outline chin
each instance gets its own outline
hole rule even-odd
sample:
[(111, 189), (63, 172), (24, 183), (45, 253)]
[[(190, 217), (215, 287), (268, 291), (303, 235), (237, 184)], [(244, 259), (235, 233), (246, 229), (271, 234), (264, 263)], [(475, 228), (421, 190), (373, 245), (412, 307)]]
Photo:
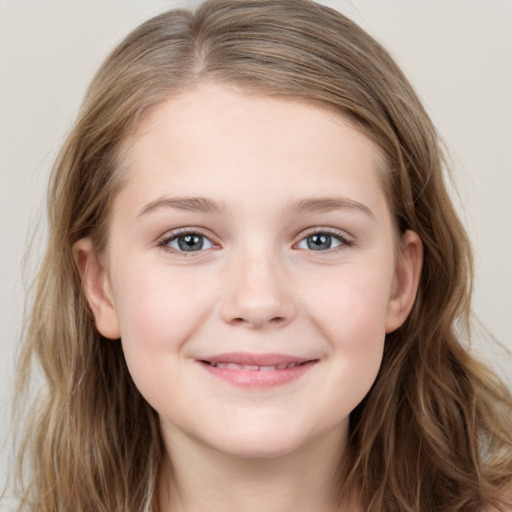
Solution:
[(297, 452), (303, 445), (299, 442), (290, 442), (290, 439), (272, 439), (271, 436), (261, 436), (256, 438), (252, 437), (247, 437), (231, 439), (227, 442), (221, 442), (210, 445), (213, 449), (227, 456), (242, 459), (269, 459), (287, 456)]
[(228, 436), (225, 430), (214, 437), (210, 434), (205, 442), (213, 449), (228, 456), (244, 459), (267, 459), (287, 456), (298, 453), (319, 441), (324, 435), (312, 436), (308, 429), (301, 431), (294, 425), (285, 426), (273, 423), (271, 428), (267, 425), (250, 425), (249, 429), (247, 424), (237, 430), (235, 425), (230, 426)]

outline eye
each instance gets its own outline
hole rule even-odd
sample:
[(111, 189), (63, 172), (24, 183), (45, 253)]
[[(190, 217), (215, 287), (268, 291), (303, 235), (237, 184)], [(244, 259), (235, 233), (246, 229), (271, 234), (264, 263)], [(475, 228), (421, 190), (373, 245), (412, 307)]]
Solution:
[(308, 235), (297, 244), (297, 248), (318, 251), (326, 251), (337, 248), (344, 245), (350, 245), (352, 243), (339, 234), (336, 234), (323, 231), (318, 231)]
[(195, 252), (208, 249), (213, 248), (214, 244), (206, 237), (202, 234), (190, 232), (182, 232), (184, 233), (174, 234), (162, 241), (159, 245), (162, 247), (171, 249), (178, 252)]

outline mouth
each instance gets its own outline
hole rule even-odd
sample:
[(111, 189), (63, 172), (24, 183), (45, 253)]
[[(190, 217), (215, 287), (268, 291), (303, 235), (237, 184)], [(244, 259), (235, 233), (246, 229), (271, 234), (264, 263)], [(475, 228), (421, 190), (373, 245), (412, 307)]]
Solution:
[(316, 359), (309, 359), (283, 354), (227, 353), (196, 360), (209, 374), (235, 386), (250, 389), (267, 389), (286, 384), (302, 377), (320, 360)]
[(300, 362), (302, 363), (293, 362), (275, 365), (267, 365), (245, 364), (236, 363), (218, 362), (213, 362), (206, 360), (201, 360), (201, 362), (215, 368), (226, 368), (235, 370), (256, 371), (270, 371), (283, 370), (293, 368), (297, 366), (301, 366), (310, 362), (311, 361)]

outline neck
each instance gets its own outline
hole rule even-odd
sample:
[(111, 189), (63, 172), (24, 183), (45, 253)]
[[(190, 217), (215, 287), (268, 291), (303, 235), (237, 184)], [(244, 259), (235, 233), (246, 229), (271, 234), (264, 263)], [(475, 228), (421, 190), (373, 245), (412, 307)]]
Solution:
[[(240, 512), (254, 512), (264, 510), (268, 512), (309, 512), (316, 509), (325, 512), (338, 512), (336, 485), (340, 460), (345, 444), (345, 435), (341, 440), (339, 430), (294, 452), (273, 457), (251, 458), (240, 458), (198, 445), (191, 439), (173, 437), (172, 443), (166, 438), (167, 449), (172, 461), (172, 472), (163, 472), (161, 481), (160, 512)], [(351, 507), (351, 512), (357, 508)]]

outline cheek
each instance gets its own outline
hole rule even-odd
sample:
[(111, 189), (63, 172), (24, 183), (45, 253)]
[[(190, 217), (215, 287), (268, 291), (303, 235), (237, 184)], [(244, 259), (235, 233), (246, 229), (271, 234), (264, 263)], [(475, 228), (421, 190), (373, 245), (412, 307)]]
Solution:
[(198, 281), (187, 279), (186, 272), (182, 272), (182, 278), (161, 269), (151, 271), (139, 266), (139, 273), (123, 273), (123, 279), (115, 280), (114, 296), (116, 300), (116, 309), (121, 329), (121, 337), (125, 358), (131, 374), (137, 386), (144, 396), (159, 386), (158, 379), (164, 374), (171, 386), (176, 370), (176, 365), (180, 365), (180, 355), (183, 347), (201, 324), (204, 316), (208, 314), (208, 294), (198, 286)]
[(350, 411), (362, 400), (375, 380), (381, 364), (385, 338), (385, 326), (386, 310), (389, 296), (390, 278), (386, 275), (378, 274), (369, 268), (341, 273), (331, 276), (324, 284), (330, 293), (321, 293), (318, 288), (308, 296), (308, 306), (311, 317), (327, 342), (334, 364), (332, 368), (332, 378), (337, 384), (332, 388), (332, 392), (337, 393), (342, 390), (343, 410)]
[(354, 345), (358, 346), (372, 343), (376, 338), (381, 340), (385, 333), (385, 321), (391, 286), (392, 272), (385, 273), (377, 271), (371, 267), (350, 267), (338, 272), (333, 272), (322, 277), (315, 287), (308, 286), (310, 292), (302, 295), (307, 302), (306, 306), (317, 321), (319, 327), (326, 332), (327, 337), (335, 342), (339, 339), (347, 347)]
[(124, 278), (117, 280), (117, 286), (114, 291), (122, 336), (137, 344), (143, 344), (144, 349), (163, 347), (170, 345), (180, 345), (185, 337), (194, 329), (194, 325), (199, 322), (205, 308), (208, 294), (204, 287), (199, 286), (202, 280), (197, 274), (192, 278), (186, 271), (178, 272), (171, 272), (163, 266), (147, 264), (146, 267), (134, 264), (134, 268), (139, 268), (138, 272), (132, 274), (124, 273)]

